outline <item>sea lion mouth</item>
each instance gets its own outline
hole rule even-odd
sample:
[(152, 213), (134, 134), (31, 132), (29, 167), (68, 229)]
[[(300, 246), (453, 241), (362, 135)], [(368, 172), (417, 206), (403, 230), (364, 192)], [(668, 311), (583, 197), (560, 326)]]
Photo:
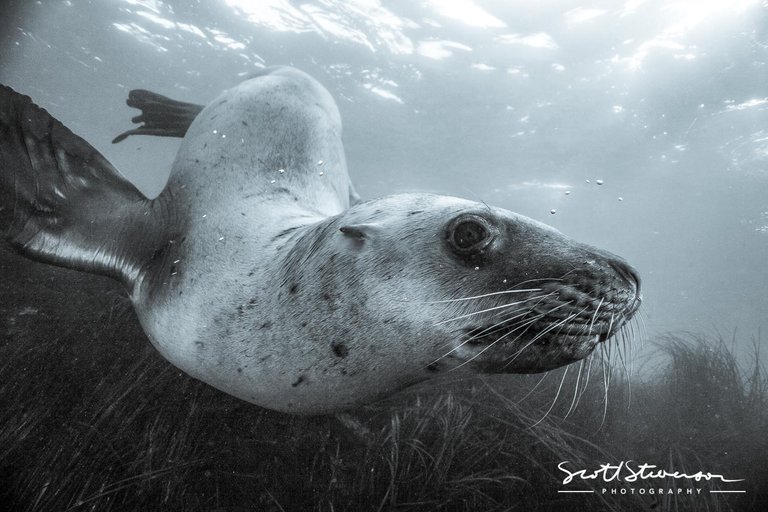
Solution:
[(548, 319), (534, 320), (519, 319), (510, 322), (465, 328), (459, 346), (453, 354), (460, 360), (483, 373), (533, 373), (553, 369), (585, 358), (601, 343), (606, 342), (622, 328), (626, 321), (616, 321), (611, 325), (605, 321), (588, 325), (573, 322), (553, 321)]
[(617, 331), (620, 326), (615, 327), (605, 322), (588, 325), (573, 323), (554, 322), (546, 320), (523, 320), (483, 326), (465, 328), (464, 338), (463, 342), (472, 346), (488, 346), (500, 343), (505, 344), (518, 344), (522, 342), (537, 343), (545, 346), (555, 340), (563, 338), (580, 339), (595, 339), (597, 343), (606, 341)]
[(505, 316), (486, 317), (480, 322), (464, 326), (459, 333), (459, 345), (454, 353), (457, 358), (483, 372), (500, 373), (529, 373), (548, 370), (580, 360), (587, 356), (601, 343), (606, 342), (620, 332), (640, 307), (639, 285), (633, 284), (624, 288), (601, 289), (598, 293), (591, 293), (578, 286), (561, 283), (546, 283), (540, 287), (538, 298), (523, 311), (513, 312)]
[(571, 287), (560, 285), (550, 298), (536, 302), (526, 312), (493, 322), (487, 322), (482, 325), (464, 327), (464, 342), (473, 345), (486, 345), (500, 342), (509, 343), (528, 339), (546, 344), (547, 340), (563, 337), (576, 338), (597, 338), (599, 342), (604, 342), (616, 333), (635, 313), (641, 304), (641, 298), (634, 290), (624, 294), (618, 299), (614, 296), (597, 299)]

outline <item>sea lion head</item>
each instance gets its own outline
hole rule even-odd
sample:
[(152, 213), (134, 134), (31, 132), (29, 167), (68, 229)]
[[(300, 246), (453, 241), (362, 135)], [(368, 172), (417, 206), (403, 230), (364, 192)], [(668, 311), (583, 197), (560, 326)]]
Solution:
[(354, 256), (345, 262), (346, 270), (360, 276), (357, 301), (363, 300), (375, 317), (365, 320), (371, 331), (381, 330), (376, 324), (387, 320), (397, 326), (395, 338), (382, 343), (408, 342), (409, 360), (433, 373), (463, 365), (482, 373), (529, 373), (545, 371), (580, 360), (621, 330), (636, 312), (641, 302), (639, 274), (620, 257), (573, 240), (552, 227), (506, 210), (458, 198), (421, 194), (404, 194), (353, 206), (340, 220), (346, 223), (338, 227), (346, 242), (343, 251)]

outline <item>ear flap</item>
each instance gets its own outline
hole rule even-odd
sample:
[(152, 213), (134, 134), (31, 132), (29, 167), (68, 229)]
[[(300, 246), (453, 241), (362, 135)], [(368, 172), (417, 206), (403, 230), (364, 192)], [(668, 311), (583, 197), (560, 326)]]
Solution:
[(367, 239), (373, 238), (378, 230), (380, 229), (378, 225), (374, 224), (357, 224), (355, 225), (347, 225), (340, 227), (340, 231), (346, 236), (352, 239), (361, 241)]

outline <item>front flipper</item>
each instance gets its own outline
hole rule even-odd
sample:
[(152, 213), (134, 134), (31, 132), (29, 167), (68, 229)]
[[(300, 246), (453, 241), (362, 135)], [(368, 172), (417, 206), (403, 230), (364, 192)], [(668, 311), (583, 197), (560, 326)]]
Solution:
[(204, 107), (200, 105), (177, 101), (156, 93), (141, 89), (131, 90), (126, 102), (128, 106), (142, 110), (142, 114), (131, 119), (133, 123), (145, 123), (138, 128), (126, 131), (116, 137), (112, 142), (117, 143), (132, 135), (148, 135), (172, 137), (184, 137), (189, 127), (195, 118)]
[(25, 96), (0, 84), (0, 231), (12, 246), (26, 256), (39, 261), (117, 278), (130, 287), (138, 277), (142, 264), (151, 258), (153, 244), (162, 242), (169, 211), (161, 208), (158, 200), (149, 201), (131, 184), (98, 152)]

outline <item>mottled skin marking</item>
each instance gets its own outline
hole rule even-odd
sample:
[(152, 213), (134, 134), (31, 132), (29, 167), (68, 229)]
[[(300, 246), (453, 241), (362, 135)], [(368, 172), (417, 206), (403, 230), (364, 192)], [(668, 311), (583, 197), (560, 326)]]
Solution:
[(343, 342), (336, 341), (331, 343), (331, 347), (334, 355), (340, 358), (345, 358), (349, 354), (349, 350)]

